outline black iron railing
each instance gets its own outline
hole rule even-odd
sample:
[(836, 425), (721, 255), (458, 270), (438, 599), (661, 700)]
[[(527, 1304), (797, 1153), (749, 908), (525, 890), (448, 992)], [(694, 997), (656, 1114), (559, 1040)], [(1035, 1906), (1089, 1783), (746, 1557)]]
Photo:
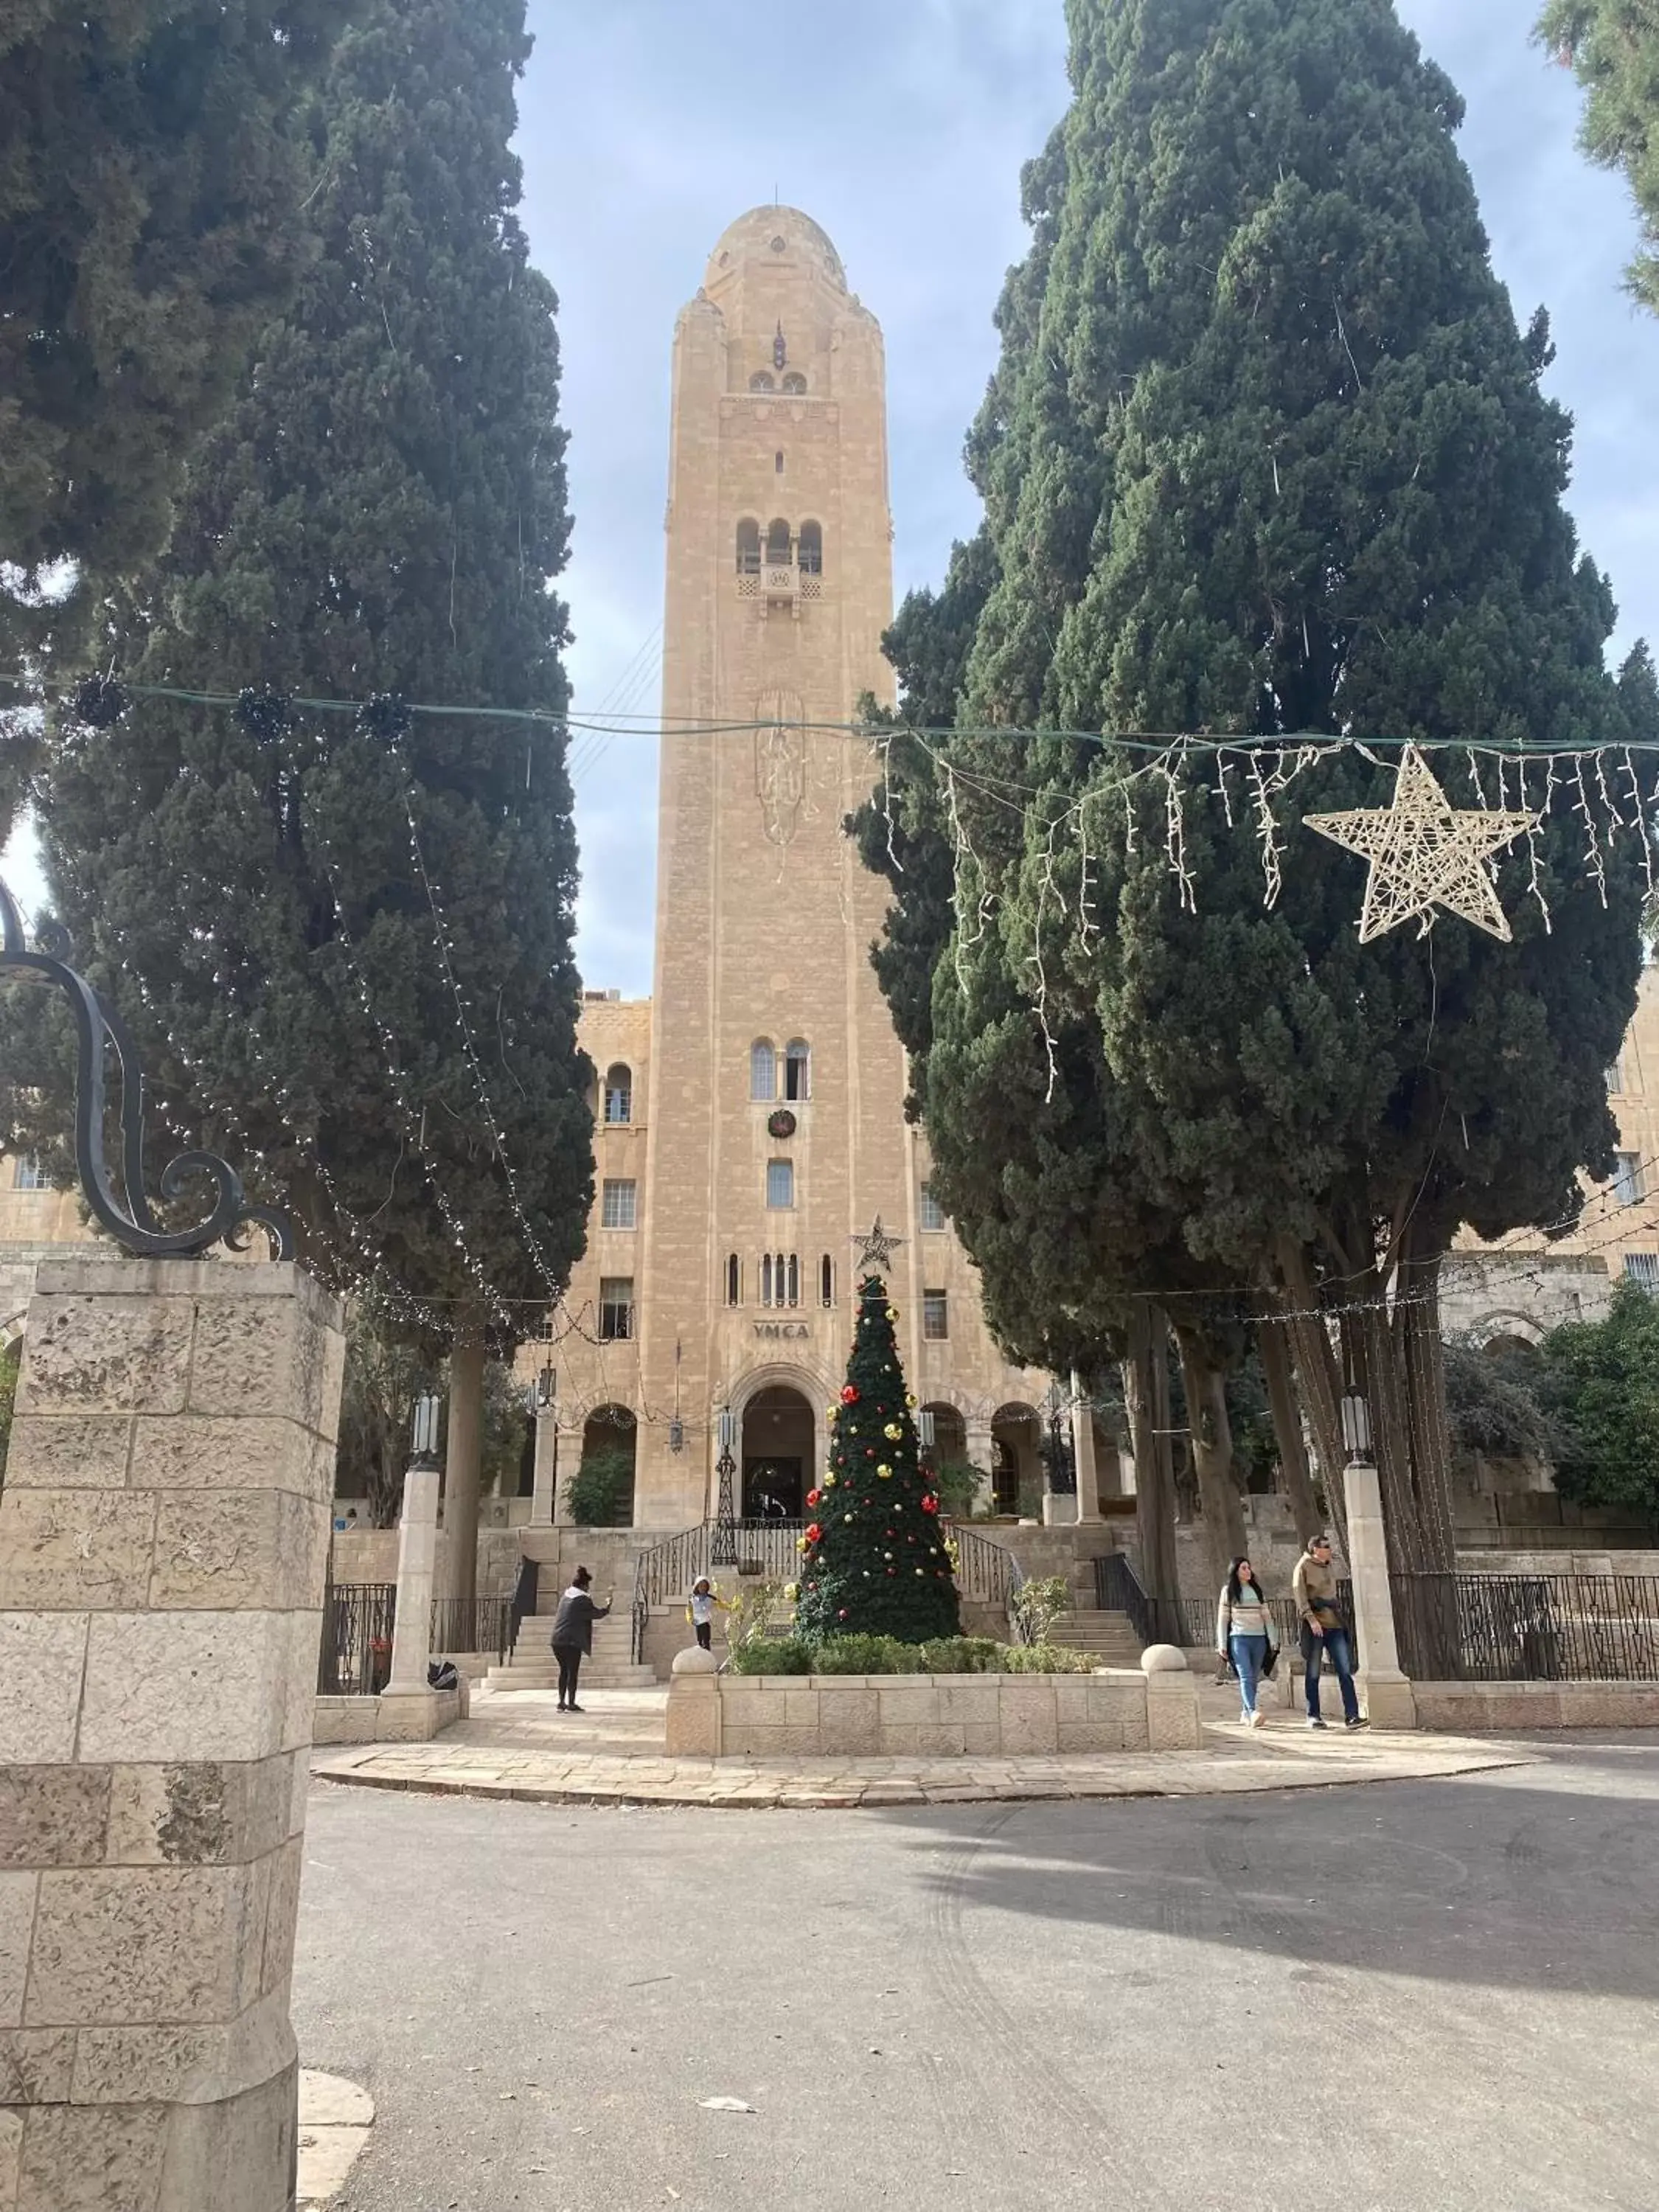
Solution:
[(1027, 1578), (1018, 1559), (1009, 1549), (957, 1522), (948, 1531), (956, 1552), (955, 1577), (959, 1598), (970, 1603), (994, 1605), (1007, 1622), (1011, 1636), (1017, 1643), (1031, 1641), (1026, 1625), (1015, 1609), (1014, 1598)]
[(709, 1555), (715, 1523), (702, 1522), (641, 1553), (636, 1560), (631, 1621), (631, 1660), (635, 1666), (643, 1663), (645, 1638), (653, 1607), (684, 1595), (696, 1578), (709, 1572)]
[(322, 1620), (318, 1678), (318, 1694), (327, 1696), (365, 1696), (377, 1694), (389, 1679), (395, 1618), (396, 1583), (330, 1585), (325, 1594)]
[(1659, 1576), (1489, 1576), (1453, 1573), (1395, 1574), (1391, 1580), (1401, 1665), (1407, 1674), (1422, 1680), (1659, 1680)]
[(434, 1599), (432, 1608), (431, 1650), (434, 1658), (457, 1654), (494, 1654), (497, 1664), (504, 1663), (511, 1642), (513, 1600), (503, 1595), (463, 1600), (450, 1598)]
[(535, 1615), (538, 1605), (539, 1565), (535, 1559), (521, 1556), (516, 1586), (510, 1603), (509, 1621), (509, 1649), (515, 1649), (522, 1621)]

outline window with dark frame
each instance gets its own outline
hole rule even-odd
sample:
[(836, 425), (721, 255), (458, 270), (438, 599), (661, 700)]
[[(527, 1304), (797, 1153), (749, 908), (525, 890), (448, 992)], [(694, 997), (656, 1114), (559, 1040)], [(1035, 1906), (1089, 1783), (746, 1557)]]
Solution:
[(948, 1294), (944, 1289), (925, 1289), (923, 1294), (923, 1337), (927, 1341), (941, 1341), (948, 1340)]
[(628, 1341), (635, 1336), (634, 1279), (630, 1278), (601, 1278), (599, 1304), (599, 1338), (601, 1342)]

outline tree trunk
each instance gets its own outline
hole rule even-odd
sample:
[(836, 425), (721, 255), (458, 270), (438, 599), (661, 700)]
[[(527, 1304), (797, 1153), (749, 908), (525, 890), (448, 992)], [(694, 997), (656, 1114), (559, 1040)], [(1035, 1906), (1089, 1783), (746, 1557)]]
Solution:
[(1413, 1491), (1419, 1528), (1419, 1551), (1425, 1570), (1451, 1572), (1455, 1565), (1453, 1515), (1450, 1493), (1450, 1444), (1438, 1302), (1441, 1256), (1437, 1250), (1421, 1255), (1409, 1249), (1400, 1271), (1400, 1294), (1395, 1317), (1395, 1332), (1401, 1351), (1412, 1460)]
[(1318, 1317), (1318, 1301), (1304, 1250), (1288, 1239), (1281, 1241), (1278, 1257), (1288, 1307), (1296, 1318), (1287, 1324), (1295, 1375), (1312, 1441), (1316, 1468), (1324, 1496), (1327, 1525), (1346, 1549), (1346, 1503), (1342, 1476), (1346, 1458), (1341, 1433), (1340, 1403), (1340, 1379), (1327, 1322)]
[(1323, 1517), (1314, 1490), (1300, 1409), (1297, 1401), (1286, 1324), (1271, 1314), (1264, 1314), (1258, 1322), (1257, 1340), (1279, 1453), (1282, 1487), (1291, 1506), (1299, 1539), (1304, 1546), (1324, 1527)]
[(1193, 1455), (1210, 1560), (1212, 1586), (1218, 1590), (1226, 1579), (1232, 1559), (1247, 1552), (1242, 1498), (1234, 1477), (1231, 1425), (1226, 1407), (1224, 1376), (1195, 1334), (1176, 1323), (1175, 1330), (1187, 1400)]
[(465, 1316), (458, 1325), (449, 1361), (450, 1391), (445, 1468), (443, 1524), (448, 1544), (447, 1594), (458, 1601), (469, 1602), (475, 1597), (479, 1502), (479, 1474), (485, 1346), (476, 1317)]
[[(1182, 1642), (1172, 1601), (1178, 1595), (1175, 1507), (1170, 1437), (1157, 1431), (1168, 1429), (1166, 1326), (1162, 1314), (1144, 1300), (1136, 1300), (1128, 1333), (1128, 1353), (1121, 1367), (1136, 1482), (1136, 1520), (1140, 1579), (1153, 1603), (1157, 1633), (1168, 1641)], [(1161, 1419), (1158, 1409), (1161, 1399), (1165, 1406)]]

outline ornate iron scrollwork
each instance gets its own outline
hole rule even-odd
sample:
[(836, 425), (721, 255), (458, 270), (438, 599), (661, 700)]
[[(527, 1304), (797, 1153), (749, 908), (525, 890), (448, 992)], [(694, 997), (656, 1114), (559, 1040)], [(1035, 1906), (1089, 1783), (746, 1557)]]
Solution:
[[(275, 1259), (286, 1261), (295, 1256), (290, 1218), (280, 1209), (248, 1204), (239, 1174), (218, 1155), (196, 1148), (179, 1153), (162, 1170), (159, 1187), (163, 1200), (176, 1200), (193, 1176), (206, 1176), (215, 1187), (215, 1202), (209, 1218), (195, 1227), (168, 1231), (156, 1223), (145, 1194), (143, 1169), (144, 1079), (136, 1044), (121, 1018), (70, 964), (66, 941), (42, 937), (29, 950), (20, 910), (3, 883), (0, 883), (0, 976), (16, 975), (34, 986), (57, 986), (67, 997), (76, 1020), (78, 1053), (73, 1150), (82, 1192), (94, 1218), (126, 1249), (143, 1257), (191, 1256), (222, 1243), (234, 1249), (244, 1249), (246, 1230), (255, 1224), (265, 1231)], [(112, 1044), (120, 1075), (123, 1204), (113, 1186), (104, 1153), (106, 1050)]]

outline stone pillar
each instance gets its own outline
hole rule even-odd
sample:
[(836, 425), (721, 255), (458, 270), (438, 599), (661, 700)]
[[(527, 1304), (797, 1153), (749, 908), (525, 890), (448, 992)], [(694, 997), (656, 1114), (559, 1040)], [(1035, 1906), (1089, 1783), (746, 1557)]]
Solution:
[(538, 1410), (535, 1415), (535, 1443), (533, 1468), (533, 1490), (529, 1525), (538, 1528), (554, 1525), (556, 1514), (556, 1479), (559, 1455), (556, 1412), (551, 1407)]
[(976, 1422), (969, 1419), (965, 1424), (965, 1449), (967, 1458), (981, 1477), (975, 1500), (976, 1509), (982, 1511), (990, 1510), (994, 1494), (994, 1457), (992, 1429), (989, 1422)]
[(437, 1519), (440, 1478), (437, 1467), (414, 1464), (406, 1471), (399, 1535), (399, 1550), (391, 1674), (383, 1697), (433, 1698), (427, 1679), (431, 1650), (431, 1614), (435, 1581)]
[(1070, 1376), (1072, 1434), (1077, 1485), (1076, 1519), (1079, 1522), (1098, 1522), (1101, 1519), (1098, 1500), (1098, 1483), (1092, 1407), (1075, 1370)]
[(5, 2212), (288, 2212), (295, 2185), (297, 2058), (289, 2005), (344, 1344), (336, 1303), (291, 1264), (124, 1260), (100, 1253), (41, 1264), (31, 1303), (0, 1524), (0, 2179)]
[(1350, 1462), (1343, 1477), (1347, 1511), (1347, 1553), (1352, 1587), (1358, 1657), (1356, 1681), (1364, 1708), (1373, 1726), (1407, 1729), (1418, 1725), (1412, 1684), (1400, 1668), (1377, 1469), (1369, 1463)]

